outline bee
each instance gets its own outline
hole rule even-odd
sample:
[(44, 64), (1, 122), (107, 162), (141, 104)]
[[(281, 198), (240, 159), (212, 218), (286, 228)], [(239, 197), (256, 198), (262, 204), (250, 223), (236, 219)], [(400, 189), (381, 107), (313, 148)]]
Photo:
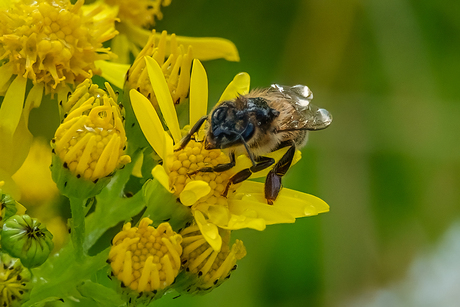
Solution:
[[(233, 100), (224, 101), (216, 105), (209, 114), (200, 118), (181, 142), (180, 146), (177, 150), (183, 149), (202, 125), (207, 121), (204, 149), (229, 149), (230, 162), (225, 164), (219, 164), (213, 167), (204, 167), (188, 175), (192, 175), (201, 172), (222, 172), (230, 169), (235, 166), (235, 155), (246, 154), (252, 162), (252, 166), (231, 176), (222, 195), (227, 196), (229, 188), (232, 184), (237, 184), (249, 178), (251, 174), (267, 168), (275, 164), (266, 177), (265, 186), (265, 198), (271, 206), (276, 199), (282, 187), (281, 180), (290, 167), (296, 150), (301, 148), (306, 144), (308, 137), (308, 132), (326, 128), (332, 123), (332, 116), (328, 111), (311, 104), (314, 95), (309, 88), (303, 85), (287, 86), (274, 84), (270, 87), (265, 89), (256, 89), (245, 95), (241, 95)], [(263, 155), (285, 147), (290, 147), (276, 164), (274, 159)]]

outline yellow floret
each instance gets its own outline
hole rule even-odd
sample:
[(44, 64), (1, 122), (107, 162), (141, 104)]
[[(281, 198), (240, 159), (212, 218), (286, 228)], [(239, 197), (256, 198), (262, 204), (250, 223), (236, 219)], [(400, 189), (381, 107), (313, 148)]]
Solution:
[(181, 267), (180, 258), (182, 251), (181, 243), (183, 238), (174, 232), (168, 223), (162, 223), (156, 229), (152, 226), (148, 226), (153, 222), (148, 218), (143, 218), (138, 227), (131, 227), (130, 223), (126, 224), (121, 232), (117, 234), (113, 240), (113, 245), (109, 254), (109, 259), (114, 275), (128, 287), (137, 292), (150, 292), (164, 289), (173, 283)]

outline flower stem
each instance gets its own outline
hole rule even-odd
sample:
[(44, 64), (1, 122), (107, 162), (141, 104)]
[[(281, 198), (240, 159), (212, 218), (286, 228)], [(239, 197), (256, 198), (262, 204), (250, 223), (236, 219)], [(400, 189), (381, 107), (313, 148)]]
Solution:
[(70, 205), (71, 209), (72, 217), (70, 221), (71, 231), (71, 237), (75, 251), (77, 261), (80, 262), (83, 260), (83, 245), (85, 234), (84, 206), (88, 200), (84, 198), (83, 199), (79, 198), (70, 197)]

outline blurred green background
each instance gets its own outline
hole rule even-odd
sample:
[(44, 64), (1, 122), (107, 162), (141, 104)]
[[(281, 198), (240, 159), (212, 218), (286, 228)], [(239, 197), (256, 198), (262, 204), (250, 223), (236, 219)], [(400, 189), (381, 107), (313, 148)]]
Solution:
[[(310, 134), (310, 140), (303, 152), (303, 159), (290, 170), (284, 181), (285, 186), (315, 195), (325, 200), (331, 208), (329, 213), (298, 220), (295, 224), (270, 226), (263, 232), (244, 230), (235, 232), (234, 237), (244, 240), (248, 253), (228, 282), (205, 296), (164, 298), (157, 302), (157, 306), (396, 306), (458, 306), (460, 284), (460, 228), (458, 224), (460, 213), (460, 144), (459, 140), (460, 94), (460, 1), (401, 0), (349, 0), (273, 1), (238, 0), (228, 1), (196, 0), (183, 1), (173, 0), (170, 6), (163, 8), (163, 20), (158, 21), (155, 28), (185, 36), (214, 36), (228, 38), (237, 45), (241, 59), (238, 63), (219, 60), (204, 62), (209, 77), (210, 103), (217, 100), (226, 86), (239, 71), (250, 73), (252, 87), (266, 87), (273, 83), (289, 85), (307, 84), (315, 94), (314, 103), (329, 110), (334, 115), (334, 122), (328, 129)], [(40, 129), (51, 136), (57, 123), (44, 107), (33, 111), (32, 125), (42, 125), (44, 117), (56, 122)]]
[[(460, 1), (398, 0), (261, 1), (247, 0), (221, 1), (203, 0), (175, 1), (163, 10), (164, 19), (156, 23), (156, 29), (187, 36), (215, 36), (228, 38), (237, 45), (241, 59), (239, 63), (217, 60), (204, 63), (209, 75), (210, 101), (216, 101), (225, 87), (237, 72), (245, 71), (251, 74), (251, 87), (266, 87), (272, 83), (309, 85), (315, 95), (314, 103), (331, 111), (335, 120), (329, 129), (311, 134), (301, 162), (290, 170), (283, 184), (287, 187), (316, 195), (328, 202), (331, 208), (329, 213), (299, 220), (295, 224), (270, 226), (264, 231), (238, 231), (233, 234), (244, 241), (248, 251), (229, 281), (209, 294), (201, 297), (163, 298), (157, 306), (339, 306), (397, 306), (430, 306), (428, 301), (421, 305), (413, 303), (408, 290), (383, 299), (378, 289), (391, 293), (393, 285), (406, 281), (417, 259), (436, 249), (444, 234), (460, 216), (460, 160), (459, 155), (460, 77)], [(437, 291), (435, 285), (438, 281), (433, 278), (431, 291)], [(454, 305), (459, 299), (458, 294), (449, 302)]]

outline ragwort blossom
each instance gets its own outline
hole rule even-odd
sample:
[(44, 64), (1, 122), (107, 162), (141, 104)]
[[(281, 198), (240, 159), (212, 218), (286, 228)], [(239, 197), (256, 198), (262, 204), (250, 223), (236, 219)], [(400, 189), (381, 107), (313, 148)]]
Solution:
[[(267, 225), (279, 223), (293, 223), (297, 217), (309, 216), (328, 211), (329, 207), (325, 202), (314, 196), (283, 188), (273, 205), (267, 205), (264, 196), (264, 184), (251, 181), (246, 181), (238, 185), (231, 185), (226, 196), (223, 190), (228, 184), (228, 179), (237, 172), (251, 165), (249, 158), (244, 155), (237, 157), (235, 167), (227, 171), (219, 173), (193, 173), (203, 167), (229, 162), (224, 152), (218, 149), (207, 150), (202, 146), (203, 128), (198, 132), (195, 140), (190, 142), (185, 148), (174, 151), (174, 144), (179, 145), (183, 134), (187, 133), (189, 128), (185, 128), (181, 133), (173, 102), (161, 69), (156, 61), (146, 56), (148, 72), (162, 115), (170, 131), (164, 130), (159, 116), (147, 98), (134, 89), (130, 91), (131, 103), (144, 135), (154, 150), (163, 159), (163, 166), (157, 165), (152, 172), (153, 176), (160, 181), (165, 188), (178, 197), (182, 204), (189, 207), (196, 223), (199, 227), (203, 236), (214, 250), (219, 251), (222, 246), (222, 239), (219, 233), (219, 228), (233, 230), (244, 228), (263, 230)], [(190, 97), (190, 123), (194, 124), (200, 118), (207, 113), (207, 80), (206, 73), (199, 60), (194, 60), (191, 78)], [(246, 94), (249, 90), (249, 76), (243, 73), (236, 76), (226, 89), (219, 101), (232, 99), (241, 94)], [(286, 147), (268, 155), (277, 160), (285, 153)], [(252, 174), (251, 178), (265, 176), (268, 170)]]
[(46, 93), (54, 93), (70, 84), (75, 85), (99, 72), (93, 61), (110, 59), (116, 56), (107, 48), (103, 47), (102, 43), (114, 37), (117, 33), (114, 28), (116, 10), (101, 4), (84, 6), (84, 0), (79, 0), (73, 5), (67, 0), (39, 0), (37, 1), (12, 1), (9, 7), (0, 11), (0, 58), (7, 61), (1, 66), (2, 78), (0, 88), (4, 89), (13, 75), (33, 80), (34, 85), (44, 87)]
[[(156, 25), (154, 21), (163, 19), (162, 7), (170, 6), (171, 0), (140, 0), (136, 1), (122, 0), (99, 0), (96, 2), (104, 2), (113, 7), (118, 8), (118, 16), (119, 22), (115, 25), (119, 33), (111, 42), (111, 46), (113, 50), (119, 57), (113, 61), (120, 64), (125, 64), (130, 63), (130, 55), (138, 56), (141, 49), (147, 44), (150, 39), (152, 26)], [(239, 56), (236, 46), (230, 41), (224, 38), (212, 37), (191, 37), (177, 36), (178, 43), (183, 45), (186, 50), (190, 47), (194, 48), (196, 57), (201, 60), (209, 60), (223, 58), (229, 61), (239, 61)], [(167, 50), (173, 50), (173, 37), (169, 34), (166, 38)], [(158, 42), (161, 38), (161, 32), (154, 34), (154, 39)], [(108, 63), (100, 62), (102, 66)], [(111, 67), (117, 68), (116, 64)], [(117, 66), (120, 68), (125, 66)]]
[(154, 295), (167, 289), (174, 281), (179, 272), (181, 265), (182, 245), (181, 247), (182, 237), (172, 230), (171, 226), (167, 223), (162, 223), (157, 228), (149, 225), (153, 222), (148, 218), (143, 218), (140, 222), (138, 227), (132, 227), (130, 223), (125, 224), (122, 230), (114, 237), (112, 246), (109, 255), (109, 260), (113, 274), (122, 282), (124, 286), (138, 292), (145, 292)]
[(231, 274), (237, 267), (236, 262), (246, 256), (246, 249), (241, 240), (237, 240), (230, 246), (230, 235), (231, 231), (221, 229), (220, 232), (223, 242), (222, 247), (219, 251), (214, 250), (205, 239), (201, 233), (198, 225), (193, 225), (184, 229), (180, 232), (182, 238), (183, 253), (181, 259), (184, 270), (181, 274), (185, 277), (177, 285), (179, 291), (191, 294), (209, 291), (220, 285), (229, 278)]
[(88, 79), (80, 85), (70, 97), (69, 103), (74, 103), (64, 120), (57, 130), (53, 140), (55, 152), (68, 169), (78, 177), (82, 177), (88, 180), (96, 180), (111, 174), (118, 167), (130, 162), (130, 157), (123, 154), (126, 148), (126, 138), (120, 106), (116, 103), (117, 97), (108, 83), (106, 83), (108, 93), (98, 88)]
[[(11, 177), (21, 166), (28, 153), (32, 140), (32, 135), (28, 129), (29, 111), (40, 106), (44, 93), (57, 94), (59, 101), (66, 101), (69, 86), (75, 85), (101, 71), (94, 65), (94, 61), (110, 59), (116, 56), (107, 48), (103, 47), (103, 43), (117, 34), (114, 27), (116, 11), (104, 4), (83, 6), (84, 0), (79, 0), (73, 5), (67, 0), (47, 0), (29, 1), (24, 0), (6, 2), (0, 10), (0, 95), (4, 96), (0, 111), (0, 141), (3, 149), (0, 153), (0, 179), (5, 181), (5, 188), (16, 197), (20, 195)], [(28, 91), (27, 83), (33, 83), (32, 87)]]
[(150, 100), (154, 106), (158, 105), (155, 94), (153, 91), (146, 67), (145, 56), (151, 56), (160, 66), (167, 82), (168, 87), (175, 104), (177, 104), (184, 100), (188, 95), (190, 83), (190, 73), (193, 57), (191, 46), (186, 51), (183, 45), (177, 45), (175, 33), (170, 36), (171, 43), (169, 55), (166, 58), (166, 52), (167, 32), (163, 30), (159, 42), (156, 42), (156, 34), (153, 30), (149, 40), (136, 59), (128, 71), (126, 79), (127, 87), (136, 89)]

